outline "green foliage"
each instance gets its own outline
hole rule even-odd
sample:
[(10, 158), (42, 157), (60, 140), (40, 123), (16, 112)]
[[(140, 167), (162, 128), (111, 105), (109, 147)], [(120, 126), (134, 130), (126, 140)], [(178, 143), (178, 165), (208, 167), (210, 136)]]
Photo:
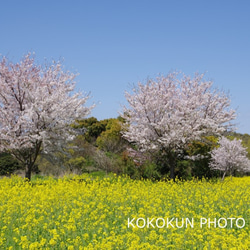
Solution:
[(128, 159), (128, 161), (127, 159), (125, 163), (124, 161), (123, 174), (127, 175), (133, 179), (141, 179), (142, 175), (141, 177), (141, 172), (139, 167), (137, 166), (136, 165), (132, 159)]
[(90, 173), (89, 176), (96, 178), (102, 179), (103, 178), (108, 175), (103, 171), (94, 171)]
[(72, 171), (76, 169), (82, 172), (86, 171), (85, 167), (86, 159), (84, 157), (80, 156), (78, 157), (69, 159), (66, 164), (67, 164), (68, 168), (69, 166), (70, 171)]
[(21, 167), (17, 161), (9, 154), (5, 153), (1, 153), (0, 156), (0, 175), (9, 175), (13, 173), (17, 170), (21, 168)]
[(105, 120), (99, 121), (95, 118), (93, 117), (91, 117), (86, 119), (80, 120), (77, 121), (77, 125), (74, 125), (74, 128), (83, 128), (86, 130), (84, 134), (84, 137), (86, 141), (90, 143), (96, 140), (101, 133), (106, 130), (106, 126), (108, 122), (108, 120)]
[(106, 130), (102, 132), (96, 141), (97, 146), (102, 150), (109, 152), (118, 153), (122, 152), (125, 149), (126, 145), (125, 141), (121, 136), (121, 131), (122, 127), (121, 126), (121, 122), (117, 119), (109, 119), (106, 126)]
[(156, 164), (153, 162), (147, 162), (145, 163), (141, 166), (142, 174), (141, 174), (143, 178), (148, 179), (155, 180), (159, 180), (161, 178), (161, 174), (159, 172), (157, 168), (158, 168)]
[[(53, 160), (38, 158), (38, 162), (39, 170), (41, 170), (42, 174), (60, 176), (69, 173), (79, 174), (84, 172), (93, 173), (97, 172), (106, 175), (110, 173), (123, 174), (127, 175), (134, 179), (152, 179), (156, 180), (169, 178), (169, 159), (161, 152), (156, 152), (148, 154), (142, 153), (132, 157), (128, 155), (127, 147), (133, 148), (136, 152), (134, 145), (123, 139), (121, 135), (122, 126), (125, 121), (120, 117), (107, 119), (99, 121), (93, 117), (79, 120), (73, 126), (74, 128), (83, 129), (84, 133), (77, 136), (69, 146), (66, 154), (60, 153), (52, 153)], [(212, 136), (208, 136), (199, 141), (194, 141), (188, 145), (183, 155), (175, 159), (176, 163), (176, 176), (180, 179), (189, 180), (195, 177), (201, 179), (204, 177), (209, 178), (220, 177), (220, 171), (211, 170), (208, 166), (210, 159), (210, 151), (217, 146), (217, 142), (218, 138)], [(18, 163), (9, 155), (5, 154), (0, 154), (0, 174), (10, 174), (19, 167)], [(242, 140), (245, 147), (248, 147), (249, 157), (250, 155), (250, 135), (244, 134), (231, 133), (226, 135), (233, 139), (235, 137)], [(193, 156), (202, 155), (203, 157), (193, 160), (186, 158), (187, 156), (192, 157)]]
[(219, 171), (211, 170), (209, 167), (209, 162), (211, 157), (210, 154), (211, 150), (215, 147), (217, 147), (217, 144), (218, 138), (213, 136), (206, 136), (208, 137), (204, 137), (202, 141), (194, 141), (193, 143), (189, 144), (188, 148), (186, 151), (189, 156), (195, 156), (199, 155), (202, 157), (197, 157), (197, 159), (193, 161), (191, 160), (190, 159), (189, 164), (190, 165), (186, 166), (186, 174), (183, 174), (184, 178), (186, 176), (189, 178), (193, 176), (193, 177), (197, 177), (200, 179), (204, 178), (202, 177), (208, 178), (215, 177), (213, 176), (218, 176)]
[(192, 178), (192, 170), (193, 162), (190, 160), (179, 160), (178, 162), (177, 160), (176, 172), (176, 176), (179, 178), (187, 180), (191, 180)]

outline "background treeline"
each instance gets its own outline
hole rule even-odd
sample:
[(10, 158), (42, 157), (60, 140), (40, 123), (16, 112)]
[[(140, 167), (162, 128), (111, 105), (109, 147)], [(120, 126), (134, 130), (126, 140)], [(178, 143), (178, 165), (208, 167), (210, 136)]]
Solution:
[[(135, 146), (127, 141), (121, 136), (121, 132), (123, 121), (122, 117), (106, 119), (99, 121), (95, 117), (91, 117), (86, 119), (77, 121), (77, 125), (73, 125), (75, 130), (79, 131), (78, 136), (70, 143), (64, 146), (62, 149), (49, 152), (40, 155), (34, 172), (37, 174), (59, 176), (70, 173), (80, 174), (86, 172), (102, 171), (107, 173), (112, 172), (118, 174), (126, 174), (135, 179), (146, 178), (154, 179), (169, 178), (169, 170), (160, 154), (140, 153)], [(185, 179), (189, 179), (193, 177), (202, 178), (207, 178), (220, 177), (221, 173), (217, 170), (211, 170), (208, 165), (210, 158), (209, 152), (217, 145), (217, 138), (210, 136), (206, 136), (203, 141), (195, 142), (189, 144), (185, 151), (177, 160), (177, 165), (176, 174), (178, 178)], [(0, 156), (0, 175), (10, 175), (14, 173), (21, 174), (22, 170), (19, 164), (10, 154), (2, 153)], [(227, 133), (226, 136), (232, 139), (234, 138), (241, 139), (243, 146), (247, 148), (248, 152), (248, 156), (250, 159), (250, 135), (237, 133)], [(233, 175), (239, 176), (243, 174), (239, 172)], [(198, 155), (202, 155), (202, 157), (195, 157)]]

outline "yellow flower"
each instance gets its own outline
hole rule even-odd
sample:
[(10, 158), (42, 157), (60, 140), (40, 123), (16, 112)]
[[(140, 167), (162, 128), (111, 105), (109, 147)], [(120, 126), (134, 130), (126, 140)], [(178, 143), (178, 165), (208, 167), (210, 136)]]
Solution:
[[(226, 179), (223, 183), (219, 182), (199, 181), (195, 180), (183, 182), (178, 181), (174, 182), (163, 181), (155, 182), (144, 180), (135, 181), (126, 177), (114, 176), (101, 179), (91, 177), (87, 175), (66, 177), (55, 180), (50, 178), (33, 182), (31, 186), (18, 177), (0, 179), (0, 214), (1, 218), (0, 225), (0, 249), (84, 249), (88, 250), (95, 249), (226, 249), (232, 249), (236, 246), (240, 249), (248, 249), (250, 244), (249, 236), (250, 226), (248, 220), (250, 216), (250, 193), (245, 191), (250, 189), (250, 177)], [(164, 225), (163, 218), (167, 224), (168, 218), (178, 218), (178, 228), (175, 219), (172, 221), (173, 227)], [(186, 226), (185, 218), (194, 219), (194, 227)], [(134, 226), (128, 227), (128, 219), (136, 218), (133, 222)], [(208, 221), (201, 227), (200, 222), (202, 218)], [(151, 223), (155, 226), (148, 225), (148, 219), (155, 218)], [(244, 224), (243, 217), (246, 223), (243, 228), (236, 227)], [(156, 222), (157, 218), (161, 218), (159, 222), (157, 227)], [(137, 225), (136, 219), (142, 218)], [(182, 217), (185, 221), (182, 227)], [(235, 218), (230, 221), (226, 218)], [(220, 227), (226, 225), (224, 229)]]

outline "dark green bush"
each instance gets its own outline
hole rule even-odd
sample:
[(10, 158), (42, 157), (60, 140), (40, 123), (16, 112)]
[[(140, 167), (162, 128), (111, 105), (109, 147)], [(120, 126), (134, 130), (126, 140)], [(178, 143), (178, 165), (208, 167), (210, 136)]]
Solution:
[(11, 175), (15, 171), (21, 168), (20, 164), (9, 154), (7, 153), (0, 153), (0, 175)]

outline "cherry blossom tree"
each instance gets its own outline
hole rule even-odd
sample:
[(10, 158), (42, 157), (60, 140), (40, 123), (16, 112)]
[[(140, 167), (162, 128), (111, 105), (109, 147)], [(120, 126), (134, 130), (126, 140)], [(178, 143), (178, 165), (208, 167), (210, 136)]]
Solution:
[(60, 62), (54, 62), (51, 64), (39, 65), (35, 64), (34, 57), (29, 53), (18, 63), (13, 63), (8, 61), (4, 56), (0, 63), (0, 151), (9, 152), (24, 166), (26, 178), (30, 179), (32, 169), (41, 150), (49, 152), (52, 147), (65, 144), (75, 135), (71, 125), (77, 119), (81, 119), (89, 114), (93, 106), (89, 107), (85, 107), (85, 103), (89, 99), (89, 95), (82, 94), (81, 92), (75, 92), (75, 74), (63, 70)]
[(242, 172), (250, 171), (250, 161), (247, 156), (247, 150), (242, 145), (242, 140), (238, 140), (235, 138), (234, 140), (230, 140), (223, 136), (219, 139), (218, 143), (221, 147), (215, 148), (211, 151), (211, 161), (209, 165), (211, 169), (213, 169), (220, 170), (224, 172), (222, 179), (223, 181), (226, 175), (228, 172), (231, 176), (233, 171), (233, 170), (244, 171)]
[(170, 168), (170, 178), (175, 179), (175, 170), (176, 160), (188, 143), (201, 140), (204, 136), (211, 135), (219, 135), (223, 132), (232, 128), (234, 126), (230, 123), (235, 117), (235, 111), (230, 108), (230, 98), (222, 91), (212, 88), (213, 82), (203, 80), (204, 74), (196, 74), (194, 78), (174, 72), (167, 75), (156, 78), (156, 80), (150, 79), (144, 85), (140, 82), (133, 88), (132, 93), (126, 92), (125, 96), (129, 105), (124, 108), (123, 116), (126, 121), (126, 125), (122, 135), (129, 141), (136, 144), (141, 151), (156, 151), (161, 153), (165, 159), (165, 167)]

